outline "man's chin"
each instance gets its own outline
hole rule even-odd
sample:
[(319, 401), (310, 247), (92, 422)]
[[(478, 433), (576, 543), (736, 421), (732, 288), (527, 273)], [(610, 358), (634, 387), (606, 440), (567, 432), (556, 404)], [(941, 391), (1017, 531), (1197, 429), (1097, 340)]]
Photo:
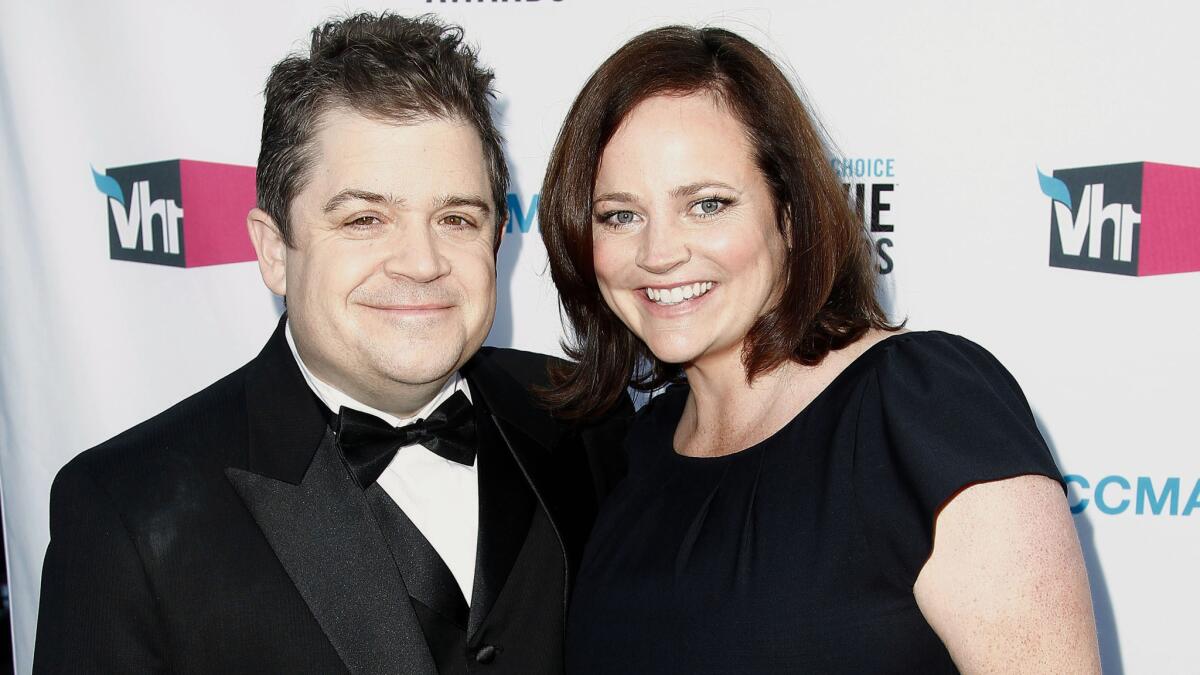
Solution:
[(455, 371), (476, 352), (482, 343), (482, 339), (468, 340), (459, 326), (452, 330), (422, 331), (387, 331), (376, 333), (368, 343), (372, 359), (379, 371), (386, 373), (390, 379), (408, 384), (422, 384), (439, 381)]
[(379, 370), (389, 379), (399, 384), (418, 386), (440, 382), (455, 372), (466, 358), (458, 358), (459, 354), (440, 354), (435, 358), (431, 358), (428, 351), (419, 347), (409, 347), (409, 353), (397, 358), (395, 354), (386, 355), (385, 359), (380, 362)]

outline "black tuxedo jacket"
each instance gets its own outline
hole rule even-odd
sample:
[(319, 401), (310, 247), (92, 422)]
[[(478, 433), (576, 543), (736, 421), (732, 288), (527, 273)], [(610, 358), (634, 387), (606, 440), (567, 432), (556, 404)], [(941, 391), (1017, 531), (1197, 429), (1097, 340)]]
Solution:
[[(51, 541), (44, 564), (34, 667), (36, 672), (353, 673), (433, 673), (435, 661), (421, 628), (430, 619), (419, 590), (407, 587), (395, 529), (372, 514), (372, 489), (360, 490), (344, 466), (318, 399), (307, 386), (285, 340), (282, 322), (262, 352), (249, 364), (161, 414), (78, 456), (59, 472), (51, 492)], [(480, 537), (464, 663), (471, 672), (535, 673), (561, 672), (565, 609), (572, 579), (601, 497), (621, 475), (619, 446), (630, 409), (627, 401), (612, 416), (585, 427), (566, 426), (532, 404), (529, 387), (544, 382), (547, 356), (484, 347), (463, 369), (477, 406), (487, 413), (497, 448), (479, 451)]]

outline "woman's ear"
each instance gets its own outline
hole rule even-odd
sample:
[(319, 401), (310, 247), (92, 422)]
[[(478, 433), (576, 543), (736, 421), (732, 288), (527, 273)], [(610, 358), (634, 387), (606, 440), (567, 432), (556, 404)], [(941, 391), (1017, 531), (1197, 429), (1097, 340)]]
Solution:
[(789, 254), (793, 251), (793, 226), (794, 221), (792, 208), (789, 204), (781, 211), (779, 219), (779, 227), (784, 240), (785, 246)]

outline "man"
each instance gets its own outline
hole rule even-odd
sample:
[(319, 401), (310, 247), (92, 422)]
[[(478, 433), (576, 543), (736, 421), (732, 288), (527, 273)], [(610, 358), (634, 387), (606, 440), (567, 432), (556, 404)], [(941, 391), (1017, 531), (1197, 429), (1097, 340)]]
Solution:
[(55, 672), (335, 673), (560, 672), (566, 597), (599, 498), (615, 476), (609, 469), (629, 404), (588, 428), (565, 427), (533, 403), (529, 391), (545, 381), (546, 357), (481, 347), (495, 313), (495, 253), (505, 216), (506, 168), (489, 110), (491, 73), (480, 69), (457, 28), (385, 14), (356, 16), (314, 29), (310, 55), (277, 63), (268, 79), (256, 207), (247, 220), (265, 284), (287, 300), (287, 313), (261, 353), (249, 364), (158, 416), (79, 456), (60, 471), (51, 494), (51, 541), (45, 565), (34, 669)]

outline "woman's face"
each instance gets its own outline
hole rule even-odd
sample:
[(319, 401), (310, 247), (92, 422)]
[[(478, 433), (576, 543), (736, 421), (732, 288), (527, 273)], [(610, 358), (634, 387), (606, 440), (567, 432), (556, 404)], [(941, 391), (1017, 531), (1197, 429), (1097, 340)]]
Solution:
[(603, 152), (593, 193), (593, 247), (595, 271), (601, 293), (611, 310), (664, 362), (697, 365), (729, 357), (740, 360), (742, 342), (757, 318), (769, 310), (776, 293), (786, 253), (785, 243), (778, 231), (770, 189), (753, 160), (752, 147), (740, 122), (710, 93), (683, 96), (657, 96), (643, 101), (630, 112)]

